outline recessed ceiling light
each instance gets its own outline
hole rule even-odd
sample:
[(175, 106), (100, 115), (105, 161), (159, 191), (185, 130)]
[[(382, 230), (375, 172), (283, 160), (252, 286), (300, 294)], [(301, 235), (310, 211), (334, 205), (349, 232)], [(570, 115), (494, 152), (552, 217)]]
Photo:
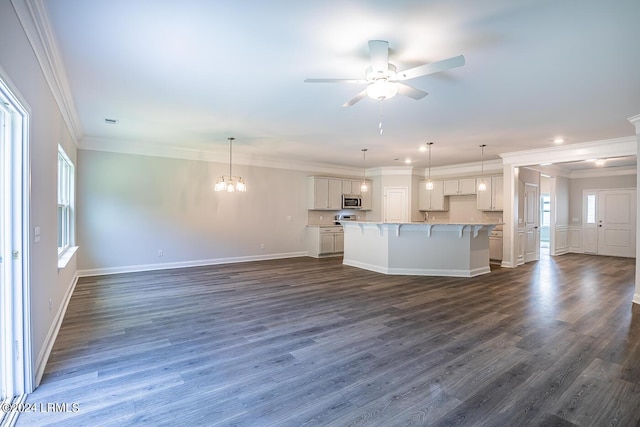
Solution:
[(116, 119), (106, 118), (104, 120), (106, 124), (114, 125), (118, 124), (119, 120)]
[(553, 139), (553, 142), (556, 144), (562, 144), (564, 142), (564, 138), (559, 136)]
[(425, 145), (421, 145), (419, 148), (420, 153), (421, 152), (425, 152), (427, 151), (427, 147)]
[(606, 159), (598, 159), (596, 160), (595, 161), (595, 165), (598, 166), (603, 166), (605, 163)]
[(405, 160), (405, 164), (409, 164), (412, 163), (412, 160), (408, 158), (406, 159)]
[(548, 166), (553, 164), (549, 162), (548, 162), (546, 163), (541, 163), (540, 166)]

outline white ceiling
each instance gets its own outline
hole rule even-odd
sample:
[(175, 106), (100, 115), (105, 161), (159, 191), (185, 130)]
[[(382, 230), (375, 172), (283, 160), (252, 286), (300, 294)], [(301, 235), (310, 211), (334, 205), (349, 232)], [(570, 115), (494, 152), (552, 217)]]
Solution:
[[(640, 113), (640, 0), (585, 0), (329, 1), (95, 0), (44, 0), (68, 80), (82, 136), (79, 144), (155, 144), (221, 153), (221, 162), (227, 162), (228, 136), (235, 137), (234, 156), (284, 161), (322, 163), (361, 168), (361, 148), (368, 147), (367, 167), (401, 165), (407, 157), (425, 167), (427, 154), (417, 151), (420, 145), (433, 140), (432, 166), (473, 162), (480, 160), (480, 144), (486, 144), (484, 160), (497, 159), (499, 153), (554, 147), (553, 137), (562, 135), (568, 144), (631, 136), (635, 131), (627, 119)], [(361, 78), (370, 64), (367, 43), (371, 38), (390, 42), (390, 61), (400, 70), (464, 54), (466, 66), (415, 79), (408, 83), (430, 94), (421, 101), (399, 96), (383, 102), (383, 136), (378, 135), (379, 102), (366, 98), (348, 109), (340, 106), (363, 88), (354, 84), (304, 84), (304, 78)], [(118, 125), (105, 125), (104, 118), (119, 120)]]

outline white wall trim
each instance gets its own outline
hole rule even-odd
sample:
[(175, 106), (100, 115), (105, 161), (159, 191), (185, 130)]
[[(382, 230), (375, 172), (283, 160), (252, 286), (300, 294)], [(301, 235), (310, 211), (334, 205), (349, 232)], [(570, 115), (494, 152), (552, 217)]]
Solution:
[(283, 253), (262, 255), (222, 258), (164, 263), (125, 266), (117, 267), (78, 270), (78, 277), (98, 276), (102, 275), (127, 273), (182, 268), (215, 265), (237, 263), (299, 257), (310, 256), (307, 252), (293, 252), (289, 253)]
[(554, 255), (562, 255), (568, 253), (570, 250), (570, 235), (569, 226), (555, 226), (555, 236), (554, 243), (555, 241)]
[(633, 298), (632, 302), (636, 304), (640, 304), (640, 293), (635, 293)]
[(11, 0), (12, 4), (31, 46), (58, 107), (71, 135), (72, 139), (77, 146), (83, 132), (75, 107), (66, 72), (47, 13), (44, 0)]
[(593, 158), (599, 158), (629, 156), (633, 156), (637, 155), (637, 143), (635, 135), (626, 137), (582, 143), (570, 144), (561, 146), (507, 153), (501, 153), (500, 155), (503, 159), (505, 164), (511, 164), (515, 166), (521, 166), (534, 165), (551, 161), (555, 163), (559, 163), (585, 160)]
[(36, 361), (35, 368), (36, 366), (35, 385), (37, 388), (40, 383), (46, 367), (46, 365), (52, 350), (61, 326), (69, 303), (75, 289), (79, 276), (77, 272), (76, 272), (66, 292), (52, 323)]
[(607, 177), (614, 176), (637, 175), (637, 170), (635, 166), (630, 167), (619, 167), (603, 168), (599, 168), (580, 170), (571, 171), (569, 178), (573, 179), (588, 178)]
[(490, 273), (490, 267), (482, 267), (474, 269), (433, 269), (411, 268), (387, 267), (354, 260), (345, 260), (342, 264), (349, 266), (389, 275), (408, 275), (431, 276), (456, 277), (473, 277), (484, 274)]
[(569, 252), (574, 253), (583, 253), (582, 243), (582, 239), (583, 227), (581, 226), (569, 226)]
[[(219, 163), (228, 165), (228, 151), (217, 151), (210, 149), (198, 149), (146, 142), (127, 140), (110, 140), (101, 138), (85, 137), (80, 142), (79, 149), (106, 152), (187, 160), (192, 160)], [(277, 160), (262, 157), (258, 158), (246, 155), (241, 152), (237, 153), (234, 149), (233, 161), (235, 165), (242, 165), (296, 171), (300, 171), (314, 175), (324, 174), (329, 175), (362, 177), (362, 168), (356, 168), (331, 164), (306, 162), (296, 162)]]

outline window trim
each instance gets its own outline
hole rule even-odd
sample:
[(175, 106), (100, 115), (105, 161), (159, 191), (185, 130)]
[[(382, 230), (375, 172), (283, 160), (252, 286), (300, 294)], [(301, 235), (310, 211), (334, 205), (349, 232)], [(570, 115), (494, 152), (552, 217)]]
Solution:
[[(57, 197), (57, 212), (58, 256), (59, 260), (63, 257), (68, 250), (74, 246), (75, 242), (75, 204), (75, 169), (74, 165), (60, 144), (58, 144), (58, 158)], [(60, 244), (62, 238), (62, 245)]]

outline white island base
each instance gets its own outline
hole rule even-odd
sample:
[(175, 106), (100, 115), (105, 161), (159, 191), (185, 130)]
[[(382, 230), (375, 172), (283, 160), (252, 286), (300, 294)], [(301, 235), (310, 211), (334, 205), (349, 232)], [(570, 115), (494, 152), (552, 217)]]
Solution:
[(489, 234), (496, 224), (452, 224), (351, 222), (344, 222), (344, 253), (343, 264), (386, 274), (470, 277), (490, 273), (489, 258)]

